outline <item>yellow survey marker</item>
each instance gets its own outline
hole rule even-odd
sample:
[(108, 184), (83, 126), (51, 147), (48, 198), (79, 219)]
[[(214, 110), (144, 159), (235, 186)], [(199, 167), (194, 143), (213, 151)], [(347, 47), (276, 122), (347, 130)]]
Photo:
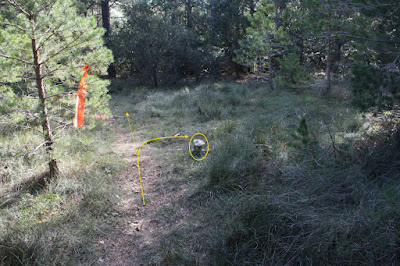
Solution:
[(143, 188), (141, 176), (139, 161), (139, 156), (141, 148), (147, 143), (152, 141), (161, 139), (176, 138), (188, 138), (188, 136), (186, 135), (184, 136), (171, 136), (155, 138), (148, 140), (142, 143), (137, 152), (137, 164), (139, 176), (140, 185), (143, 202), (144, 207), (145, 206), (145, 202)]
[(127, 117), (130, 129), (133, 141), (135, 150), (135, 153), (138, 154), (136, 150), (136, 144), (134, 138), (133, 132), (130, 121), (129, 117), (129, 113), (127, 111), (126, 116)]

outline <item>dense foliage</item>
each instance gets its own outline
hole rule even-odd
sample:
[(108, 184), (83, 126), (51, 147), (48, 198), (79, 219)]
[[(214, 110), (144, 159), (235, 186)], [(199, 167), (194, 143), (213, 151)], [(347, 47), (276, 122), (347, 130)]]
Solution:
[[(321, 73), (317, 76), (324, 79), (322, 93), (329, 93), (333, 83), (354, 77), (352, 84), (355, 91), (353, 95), (355, 102), (362, 101), (359, 90), (362, 85), (357, 83), (358, 76), (363, 75), (352, 66), (363, 66), (369, 69), (375, 69), (398, 76), (398, 58), (400, 39), (398, 30), (400, 13), (394, 0), (382, 4), (378, 1), (308, 0), (283, 0), (243, 1), (229, 0), (171, 1), (117, 1), (124, 14), (124, 19), (114, 21), (112, 46), (120, 75), (139, 77), (143, 82), (151, 80), (154, 85), (174, 83), (184, 77), (196, 77), (197, 80), (210, 74), (217, 68), (220, 75), (228, 74), (237, 76), (250, 72), (260, 75), (267, 79), (272, 87), (278, 84), (278, 88), (306, 88), (313, 84), (307, 73)], [(376, 93), (390, 89), (390, 84), (386, 83), (376, 89)]]

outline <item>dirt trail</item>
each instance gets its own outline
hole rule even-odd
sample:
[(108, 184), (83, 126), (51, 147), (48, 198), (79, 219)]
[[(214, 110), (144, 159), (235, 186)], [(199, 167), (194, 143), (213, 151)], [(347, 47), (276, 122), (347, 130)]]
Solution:
[[(118, 189), (122, 192), (124, 196), (120, 198), (119, 206), (116, 207), (117, 211), (113, 215), (118, 216), (120, 218), (117, 226), (113, 232), (99, 242), (102, 247), (104, 254), (99, 260), (99, 264), (110, 265), (146, 265), (150, 263), (154, 263), (154, 257), (159, 257), (159, 254), (150, 254), (155, 252), (154, 249), (148, 249), (159, 245), (159, 238), (157, 237), (162, 229), (173, 227), (177, 223), (173, 221), (176, 218), (182, 221), (187, 217), (188, 212), (182, 209), (176, 213), (174, 219), (160, 219), (157, 216), (157, 210), (159, 207), (171, 204), (171, 199), (176, 198), (176, 194), (164, 189), (157, 189), (156, 183), (159, 179), (162, 173), (162, 161), (154, 154), (157, 148), (150, 145), (146, 145), (141, 149), (140, 158), (140, 163), (146, 206), (143, 205), (138, 176), (137, 162), (131, 134), (118, 132), (117, 140), (114, 152), (121, 158), (127, 160), (129, 166), (123, 171), (119, 173), (116, 181)], [(137, 147), (146, 140), (135, 134), (135, 139)], [(151, 256), (152, 262), (148, 261)]]

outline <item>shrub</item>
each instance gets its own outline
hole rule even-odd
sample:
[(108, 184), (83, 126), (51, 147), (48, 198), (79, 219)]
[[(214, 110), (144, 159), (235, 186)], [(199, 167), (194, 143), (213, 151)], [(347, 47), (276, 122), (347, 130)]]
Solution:
[(280, 66), (280, 70), (276, 73), (278, 74), (275, 81), (278, 86), (282, 88), (304, 88), (310, 79), (310, 74), (306, 70), (304, 66), (300, 64), (299, 58), (296, 54), (292, 53), (287, 55), (282, 56), (282, 58), (278, 58), (277, 60)]
[(352, 72), (353, 76), (351, 80), (352, 90), (352, 104), (363, 110), (376, 106), (379, 108), (391, 107), (399, 98), (398, 91), (399, 93), (399, 87), (400, 77), (398, 73), (391, 72), (370, 66), (369, 67), (357, 65), (353, 67)]

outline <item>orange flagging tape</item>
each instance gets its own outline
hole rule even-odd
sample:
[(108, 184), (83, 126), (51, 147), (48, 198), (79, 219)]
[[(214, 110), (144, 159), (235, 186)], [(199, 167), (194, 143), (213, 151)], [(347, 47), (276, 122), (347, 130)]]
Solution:
[(84, 108), (86, 96), (86, 91), (87, 85), (86, 78), (88, 77), (88, 73), (87, 71), (92, 67), (88, 66), (83, 67), (85, 68), (81, 68), (85, 71), (80, 81), (79, 86), (76, 103), (75, 113), (74, 122), (73, 120), (74, 127), (78, 128), (82, 126), (84, 123)]

